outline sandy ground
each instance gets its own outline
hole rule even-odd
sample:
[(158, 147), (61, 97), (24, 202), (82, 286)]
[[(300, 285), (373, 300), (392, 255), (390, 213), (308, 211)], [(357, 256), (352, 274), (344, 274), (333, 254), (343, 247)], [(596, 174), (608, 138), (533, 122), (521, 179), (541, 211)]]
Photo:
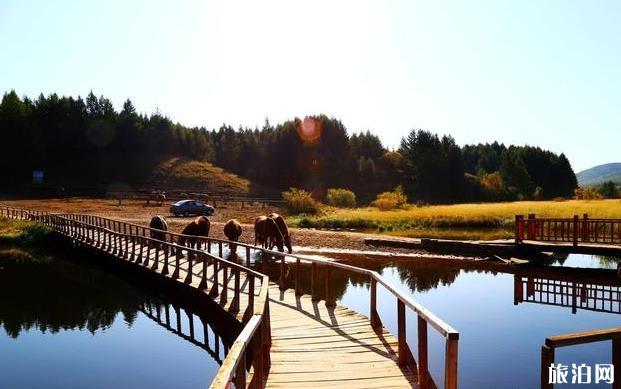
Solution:
[[(124, 200), (120, 206), (117, 200), (97, 199), (81, 199), (14, 200), (0, 201), (4, 205), (22, 208), (45, 210), (50, 212), (90, 214), (129, 222), (137, 224), (148, 225), (150, 218), (155, 215), (161, 215), (167, 218), (170, 231), (179, 232), (194, 217), (180, 217), (172, 216), (169, 211), (169, 203), (161, 206), (153, 205), (147, 206), (144, 201), (134, 200)], [(310, 229), (301, 229), (291, 228), (290, 233), (294, 247), (334, 249), (345, 250), (356, 250), (375, 251), (375, 248), (364, 243), (364, 238), (378, 236), (386, 238), (385, 236), (363, 233), (343, 231), (322, 231)], [(246, 243), (254, 243), (253, 223), (256, 217), (274, 212), (283, 214), (283, 210), (277, 207), (270, 207), (262, 208), (260, 204), (248, 205), (241, 209), (241, 203), (218, 204), (215, 215), (210, 218), (212, 225), (210, 236), (218, 238), (224, 238), (223, 229), (224, 223), (228, 220), (234, 218), (242, 223), (243, 232), (240, 240)], [(380, 248), (383, 253), (411, 253), (414, 251), (394, 248)]]

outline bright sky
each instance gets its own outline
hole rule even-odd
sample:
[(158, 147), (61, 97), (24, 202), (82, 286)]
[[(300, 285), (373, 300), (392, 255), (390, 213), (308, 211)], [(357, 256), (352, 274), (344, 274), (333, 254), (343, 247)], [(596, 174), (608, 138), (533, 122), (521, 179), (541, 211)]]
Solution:
[(621, 90), (621, 1), (586, 1), (556, 0), (484, 1), (270, 1), (48, 1), (0, 0), (0, 91), (15, 89), (18, 94), (36, 97), (39, 93), (84, 96), (91, 90), (111, 98), (118, 110), (128, 96), (142, 113), (158, 110), (183, 124), (215, 128), (224, 122), (238, 126), (261, 126), (266, 117), (273, 123), (320, 112), (341, 119), (350, 131), (372, 130), (391, 148), (414, 127), (453, 135), (460, 144), (495, 141), (535, 145), (566, 153), (577, 171), (602, 163), (620, 161), (621, 114), (619, 94)]

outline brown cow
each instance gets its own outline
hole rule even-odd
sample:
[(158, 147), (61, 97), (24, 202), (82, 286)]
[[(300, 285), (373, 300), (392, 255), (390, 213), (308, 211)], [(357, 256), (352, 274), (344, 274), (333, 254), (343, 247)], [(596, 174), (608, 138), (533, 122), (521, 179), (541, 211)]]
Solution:
[(255, 221), (255, 245), (260, 242), (262, 247), (267, 249), (270, 244), (272, 248), (274, 244), (275, 244), (280, 252), (284, 252), (283, 245), (283, 237), (275, 221), (267, 216), (259, 216)]
[[(210, 223), (209, 219), (205, 216), (200, 216), (190, 223), (183, 229), (181, 233), (182, 235), (197, 236), (202, 236), (206, 237), (209, 235), (210, 227)], [(198, 239), (183, 236), (179, 238), (179, 245), (185, 246), (187, 241), (189, 247), (195, 248)]]
[(152, 229), (150, 233), (152, 239), (154, 239), (162, 241), (166, 241), (166, 234), (158, 231), (153, 231), (156, 230), (167, 231), (168, 227), (166, 219), (162, 216), (156, 215), (151, 220), (149, 226)]
[(274, 220), (279, 228), (284, 240), (284, 244), (287, 248), (290, 255), (292, 252), (292, 248), (291, 241), (287, 225), (283, 217), (275, 213), (271, 213), (268, 217)]
[[(226, 222), (224, 229), (224, 233), (228, 240), (232, 242), (238, 242), (239, 237), (242, 233), (242, 228), (240, 222), (235, 219), (231, 219)], [(229, 247), (231, 252), (235, 252), (236, 246), (234, 243), (229, 243)]]

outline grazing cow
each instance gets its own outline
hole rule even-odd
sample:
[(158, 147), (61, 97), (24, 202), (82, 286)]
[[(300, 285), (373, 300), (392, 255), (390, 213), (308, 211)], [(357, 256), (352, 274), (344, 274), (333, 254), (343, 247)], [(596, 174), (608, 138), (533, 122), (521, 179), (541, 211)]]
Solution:
[(275, 244), (280, 252), (284, 252), (283, 245), (283, 237), (275, 221), (267, 216), (259, 216), (255, 221), (255, 246), (257, 243), (261, 243), (261, 247), (266, 248), (273, 247)]
[(287, 248), (289, 253), (292, 254), (292, 248), (291, 241), (287, 225), (283, 217), (275, 213), (271, 213), (268, 217), (274, 220), (279, 228), (284, 240), (284, 244)]
[[(153, 216), (150, 222), (149, 227), (152, 229), (150, 233), (152, 239), (154, 239), (162, 241), (166, 241), (166, 235), (164, 232), (167, 231), (168, 227), (166, 219), (161, 216), (157, 215)], [(159, 230), (164, 231), (162, 232), (153, 230)]]
[(181, 235), (185, 235), (179, 238), (179, 244), (185, 247), (187, 242), (187, 246), (194, 248), (197, 242), (197, 239), (184, 236), (186, 235), (193, 236), (202, 236), (206, 237), (209, 235), (210, 227), (210, 223), (209, 219), (205, 216), (200, 216), (190, 223), (182, 230)]
[[(228, 220), (224, 227), (224, 233), (228, 240), (232, 242), (238, 242), (239, 237), (242, 233), (242, 228), (240, 223), (236, 219)], [(229, 243), (229, 247), (232, 252), (235, 252), (236, 245), (233, 243)]]

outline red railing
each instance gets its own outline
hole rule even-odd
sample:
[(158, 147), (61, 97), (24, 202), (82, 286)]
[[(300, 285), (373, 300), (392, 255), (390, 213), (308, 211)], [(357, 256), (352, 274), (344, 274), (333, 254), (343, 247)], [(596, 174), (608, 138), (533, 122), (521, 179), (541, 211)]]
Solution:
[(515, 239), (516, 243), (520, 243), (525, 240), (536, 241), (571, 243), (576, 246), (580, 243), (607, 244), (614, 245), (621, 245), (621, 219), (588, 218), (588, 214), (584, 214), (582, 218), (575, 214), (573, 218), (537, 218), (535, 214), (529, 214), (527, 219), (522, 215), (516, 215), (515, 222)]

